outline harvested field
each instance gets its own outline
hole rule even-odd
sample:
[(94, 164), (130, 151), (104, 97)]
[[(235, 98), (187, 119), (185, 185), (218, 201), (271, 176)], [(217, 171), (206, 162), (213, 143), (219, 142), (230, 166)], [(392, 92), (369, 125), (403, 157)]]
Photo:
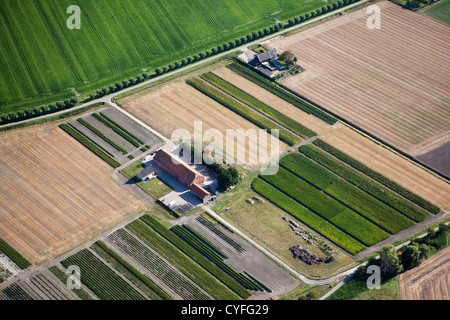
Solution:
[(225, 67), (215, 70), (213, 73), (244, 91), (282, 113), (288, 116), (299, 123), (319, 134), (325, 133), (332, 129), (332, 126), (312, 115), (308, 114), (296, 107), (250, 81), (242, 77)]
[(127, 217), (144, 209), (145, 204), (115, 183), (111, 178), (112, 170), (110, 166), (84, 147), (54, 124), (48, 124), (12, 131), (0, 135), (0, 204), (0, 236), (33, 263), (37, 263), (54, 258), (104, 230), (112, 227)]
[(286, 78), (282, 83), (289, 88), (399, 149), (413, 156), (417, 156), (450, 140), (450, 99), (448, 75), (450, 71), (450, 28), (430, 18), (419, 15), (388, 2), (376, 2), (381, 10), (381, 30), (372, 30), (367, 28), (366, 21), (368, 17), (365, 8), (334, 19), (269, 44), (280, 52), (291, 50), (298, 58), (299, 63), (306, 71), (296, 76)]
[(400, 300), (450, 300), (450, 247), (447, 247), (427, 260), (417, 267), (398, 276), (399, 290), (399, 296)]
[(348, 127), (343, 126), (336, 129), (331, 133), (322, 137), (323, 140), (328, 143), (371, 168), (375, 170), (404, 187), (410, 190), (444, 210), (450, 208), (450, 184), (442, 179), (437, 177), (395, 153), (353, 130)]
[[(121, 105), (128, 111), (166, 137), (171, 138), (173, 132), (178, 129), (187, 129), (193, 138), (195, 121), (202, 121), (203, 133), (209, 129), (217, 129), (225, 138), (227, 129), (253, 129), (258, 134), (259, 128), (223, 106), (198, 91), (184, 82), (175, 82), (153, 91), (149, 91), (125, 98), (120, 101)], [(245, 164), (256, 164), (253, 166), (258, 166), (266, 162), (270, 159), (270, 155), (274, 156), (277, 153), (270, 150), (270, 146), (267, 147), (269, 157), (258, 157), (258, 150), (250, 150), (248, 141), (244, 143), (237, 141), (235, 150), (235, 154), (246, 155), (238, 158)], [(223, 148), (224, 141), (218, 141), (213, 144), (219, 148)], [(280, 142), (279, 147), (280, 152), (284, 151), (288, 146)], [(257, 137), (253, 133), (250, 137)], [(206, 143), (212, 143), (209, 139)]]

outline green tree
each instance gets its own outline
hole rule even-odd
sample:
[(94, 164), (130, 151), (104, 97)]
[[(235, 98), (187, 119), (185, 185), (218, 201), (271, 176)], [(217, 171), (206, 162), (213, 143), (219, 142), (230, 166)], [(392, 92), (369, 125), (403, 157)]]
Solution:
[(155, 71), (156, 74), (159, 75), (163, 72), (162, 71), (160, 68), (156, 68)]
[(74, 97), (76, 96), (72, 97), (71, 96), (70, 101), (72, 105), (76, 105), (79, 101), (78, 97)]
[(388, 245), (384, 247), (383, 247), (382, 251), (380, 254), (381, 266), (380, 264), (381, 269), (386, 275), (390, 276), (395, 275), (402, 271), (403, 271), (403, 267), (400, 262), (400, 260), (397, 255), (397, 251), (395, 247), (392, 245)]

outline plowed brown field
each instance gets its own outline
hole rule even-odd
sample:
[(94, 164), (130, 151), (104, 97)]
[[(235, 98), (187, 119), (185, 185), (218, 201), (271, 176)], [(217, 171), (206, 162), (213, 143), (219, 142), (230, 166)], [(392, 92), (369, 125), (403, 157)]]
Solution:
[(398, 276), (399, 288), (399, 299), (404, 300), (450, 300), (450, 247), (447, 248), (429, 258), (417, 267)]
[(365, 8), (334, 19), (269, 44), (280, 52), (291, 50), (298, 58), (299, 63), (306, 71), (283, 81), (284, 85), (403, 151), (414, 156), (420, 155), (450, 140), (450, 85), (449, 81), (450, 67), (450, 28), (430, 18), (411, 12), (389, 2), (375, 2), (381, 8), (381, 29), (370, 30), (365, 23), (369, 17)]
[(322, 137), (323, 140), (337, 148), (371, 168), (375, 170), (441, 208), (445, 210), (450, 208), (450, 184), (425, 170), (403, 157), (380, 145), (346, 126), (342, 126), (341, 128), (337, 128), (329, 134)]
[(73, 248), (102, 231), (112, 227), (127, 217), (144, 209), (146, 205), (114, 182), (111, 177), (112, 173), (111, 167), (55, 125), (51, 124), (23, 129), (0, 134), (0, 236), (33, 263), (41, 262), (47, 258), (51, 259)]
[[(190, 134), (191, 138), (194, 138), (194, 125), (195, 121), (202, 121), (202, 129), (204, 133), (210, 129), (217, 129), (225, 138), (227, 129), (254, 129), (256, 134), (259, 128), (243, 118), (195, 89), (183, 81), (177, 81), (162, 87), (156, 90), (143, 92), (137, 95), (133, 95), (123, 99), (120, 102), (125, 109), (166, 137), (170, 139), (174, 131), (180, 129), (186, 129)], [(267, 149), (268, 157), (260, 157), (257, 150), (252, 150), (249, 146), (248, 140), (245, 144), (236, 140), (235, 155), (241, 155), (238, 160), (245, 164), (250, 164), (249, 167), (256, 167), (264, 163), (270, 159), (271, 155), (275, 156), (277, 152), (273, 152), (268, 145)], [(224, 146), (225, 140), (214, 142), (214, 146), (220, 148), (230, 154)], [(279, 147), (280, 152), (284, 151), (288, 146), (280, 142)], [(258, 137), (254, 133), (251, 137)], [(212, 141), (207, 141), (208, 145)]]

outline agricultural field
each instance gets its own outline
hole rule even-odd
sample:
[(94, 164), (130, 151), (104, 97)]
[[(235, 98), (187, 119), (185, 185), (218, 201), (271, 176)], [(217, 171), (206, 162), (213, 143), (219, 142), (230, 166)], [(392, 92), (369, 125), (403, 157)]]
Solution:
[(54, 124), (46, 124), (7, 132), (0, 134), (0, 201), (2, 205), (0, 209), (0, 237), (32, 263), (39, 263), (56, 257), (96, 235), (144, 209), (145, 204), (117, 184), (111, 177), (112, 170), (110, 166), (63, 131)]
[(450, 209), (450, 186), (448, 182), (439, 178), (403, 157), (380, 145), (350, 128), (342, 126), (321, 137), (322, 140), (329, 144), (373, 170), (381, 173), (386, 177), (402, 187), (413, 191), (432, 204), (444, 210)]
[(429, 18), (407, 10), (389, 2), (382, 1), (377, 3), (381, 10), (382, 27), (378, 30), (372, 30), (366, 27), (367, 16), (366, 9), (357, 10), (278, 40), (271, 42), (267, 46), (281, 52), (290, 49), (298, 58), (298, 63), (306, 70), (298, 75), (286, 78), (280, 82), (290, 89), (318, 104), (327, 110), (400, 150), (415, 157), (427, 152), (449, 141), (450, 135), (450, 120), (448, 80), (450, 65), (448, 60), (450, 35), (448, 26)]
[[(340, 269), (352, 266), (354, 262), (352, 258), (344, 251), (330, 241), (307, 226), (301, 227), (303, 237), (291, 229), (289, 222), (283, 219), (291, 219), (287, 213), (267, 200), (263, 199), (260, 195), (249, 188), (245, 187), (232, 194), (226, 195), (214, 205), (213, 210), (219, 214), (226, 220), (241, 230), (278, 257), (289, 266), (307, 276), (311, 278), (323, 278), (335, 273)], [(292, 255), (290, 248), (300, 244), (310, 251), (320, 256), (325, 256), (323, 250), (327, 250), (330, 248), (334, 251), (335, 263), (316, 265), (308, 265)], [(251, 199), (253, 204), (249, 203), (246, 199)], [(313, 243), (310, 239), (314, 239)]]
[(239, 88), (264, 103), (268, 105), (318, 134), (322, 134), (332, 129), (332, 126), (314, 116), (315, 115), (308, 114), (286, 101), (280, 98), (249, 80), (239, 75), (228, 68), (224, 67), (212, 71), (213, 73), (235, 86)]
[(397, 277), (399, 290), (399, 300), (449, 300), (450, 298), (448, 289), (450, 286), (450, 248), (447, 248), (427, 259), (417, 267), (413, 269), (401, 274)]
[[(124, 98), (119, 101), (120, 105), (126, 110), (151, 127), (159, 132), (164, 136), (170, 139), (174, 131), (178, 129), (186, 129), (190, 134), (190, 138), (194, 137), (194, 127), (195, 121), (201, 121), (204, 134), (208, 129), (218, 129), (225, 139), (227, 129), (241, 129), (246, 130), (251, 129), (255, 131), (249, 136), (252, 139), (257, 137), (259, 127), (197, 90), (183, 81), (175, 81), (154, 90), (146, 91)], [(249, 163), (255, 166), (259, 166), (264, 163), (277, 154), (275, 150), (271, 150), (270, 143), (267, 147), (267, 158), (259, 158), (257, 150), (251, 150), (246, 142), (236, 140), (235, 155), (241, 155), (239, 159), (242, 163)], [(225, 141), (213, 141), (209, 140), (204, 142), (208, 144), (213, 144), (220, 149), (225, 150), (224, 145)], [(281, 152), (288, 148), (286, 144), (279, 142), (279, 151)]]
[[(102, 87), (112, 85), (117, 81), (122, 81), (148, 70), (153, 73), (154, 67), (161, 67), (240, 38), (294, 17), (319, 8), (331, 2), (323, 0), (303, 1), (281, 0), (266, 0), (189, 2), (185, 0), (162, 1), (124, 0), (115, 2), (100, 0), (95, 2), (84, 0), (74, 2), (69, 0), (21, 1), (6, 0), (1, 3), (0, 10), (0, 26), (3, 31), (0, 37), (0, 45), (3, 49), (0, 56), (0, 114), (62, 99), (69, 98), (79, 92), (84, 97)], [(70, 15), (65, 12), (70, 5), (79, 5), (81, 28), (70, 30), (65, 24)], [(49, 94), (55, 99), (49, 102)]]
[(113, 108), (105, 108), (78, 118), (60, 126), (64, 130), (89, 148), (96, 154), (114, 167), (117, 167), (140, 155), (145, 151), (157, 145), (162, 141), (150, 132), (119, 111)]
[(418, 11), (421, 15), (429, 16), (445, 23), (450, 26), (450, 1), (448, 0), (440, 0), (440, 1), (429, 6), (423, 9)]

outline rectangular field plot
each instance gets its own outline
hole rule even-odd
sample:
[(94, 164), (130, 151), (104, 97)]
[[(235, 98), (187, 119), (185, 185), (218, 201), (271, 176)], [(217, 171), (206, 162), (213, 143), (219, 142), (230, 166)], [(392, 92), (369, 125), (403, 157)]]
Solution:
[(0, 237), (4, 240), (31, 262), (34, 263), (53, 258), (65, 252), (89, 238), (144, 209), (146, 205), (111, 179), (111, 167), (55, 125), (50, 124), (31, 127), (0, 134), (0, 203)]
[(283, 85), (402, 151), (413, 156), (419, 155), (449, 140), (450, 134), (450, 121), (448, 77), (450, 71), (449, 54), (450, 33), (447, 25), (402, 8), (388, 1), (383, 1), (376, 5), (381, 9), (382, 27), (378, 30), (371, 30), (366, 26), (367, 16), (365, 8), (355, 11), (276, 41), (269, 44), (280, 52), (290, 49), (298, 58), (299, 63), (306, 71), (281, 81)]
[(61, 262), (66, 268), (72, 265), (80, 267), (81, 281), (103, 300), (143, 300), (146, 298), (140, 293), (129, 283), (111, 269), (95, 255), (90, 250), (84, 249)]
[[(238, 114), (229, 109), (182, 81), (176, 81), (155, 90), (147, 91), (121, 99), (120, 103), (123, 108), (144, 122), (167, 138), (171, 138), (176, 129), (186, 129), (191, 139), (194, 135), (194, 127), (195, 121), (201, 121), (203, 133), (210, 129), (217, 129), (222, 135), (223, 139), (214, 140), (205, 138), (205, 143), (212, 144), (221, 150), (225, 150), (226, 143), (225, 138), (227, 129), (234, 129), (251, 130), (248, 140), (257, 138), (259, 127), (250, 121), (245, 119)], [(235, 147), (233, 151), (235, 156), (241, 163), (256, 167), (264, 163), (277, 154), (278, 150), (271, 150), (269, 138), (267, 145), (267, 157), (260, 157), (256, 149), (249, 147), (249, 143), (240, 139), (236, 139)], [(280, 153), (287, 148), (286, 144), (280, 141), (278, 145)]]

